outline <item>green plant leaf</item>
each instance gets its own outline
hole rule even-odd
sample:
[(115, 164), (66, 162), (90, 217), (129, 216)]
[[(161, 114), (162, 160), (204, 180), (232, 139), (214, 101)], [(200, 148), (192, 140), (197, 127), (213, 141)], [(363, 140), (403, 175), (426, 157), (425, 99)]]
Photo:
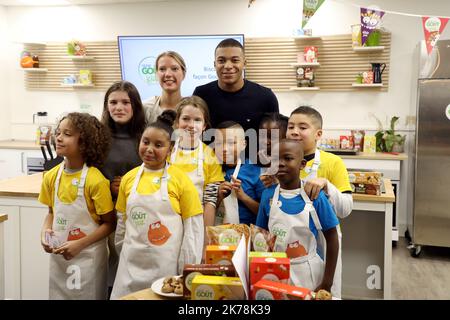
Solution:
[(398, 116), (394, 116), (391, 118), (390, 127), (393, 132), (395, 129), (395, 124), (399, 119), (399, 117)]

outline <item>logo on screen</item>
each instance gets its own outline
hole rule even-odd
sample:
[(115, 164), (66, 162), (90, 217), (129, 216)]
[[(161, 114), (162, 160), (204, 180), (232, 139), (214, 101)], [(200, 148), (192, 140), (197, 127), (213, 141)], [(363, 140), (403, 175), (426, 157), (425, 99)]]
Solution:
[(156, 68), (155, 64), (156, 58), (152, 56), (148, 56), (150, 57), (146, 57), (139, 63), (138, 70), (140, 76), (145, 83), (149, 85), (156, 84), (157, 82), (156, 72)]

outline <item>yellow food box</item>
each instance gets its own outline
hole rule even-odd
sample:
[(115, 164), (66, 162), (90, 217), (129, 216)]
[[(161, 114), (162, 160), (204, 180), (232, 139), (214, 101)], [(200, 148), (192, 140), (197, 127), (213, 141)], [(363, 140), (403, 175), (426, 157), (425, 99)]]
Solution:
[(208, 245), (206, 248), (206, 253), (205, 262), (208, 264), (232, 265), (232, 259), (233, 255), (236, 250), (237, 247), (233, 245), (228, 246), (224, 245)]
[(287, 256), (288, 255), (284, 252), (262, 252), (252, 251), (250, 252), (249, 253), (249, 259), (254, 258), (286, 258)]
[(370, 136), (371, 135), (367, 135), (364, 137), (364, 141), (363, 152), (368, 153), (376, 153), (376, 138), (374, 135)]
[(245, 300), (245, 292), (239, 277), (208, 276), (198, 275), (192, 280), (191, 295), (191, 300)]

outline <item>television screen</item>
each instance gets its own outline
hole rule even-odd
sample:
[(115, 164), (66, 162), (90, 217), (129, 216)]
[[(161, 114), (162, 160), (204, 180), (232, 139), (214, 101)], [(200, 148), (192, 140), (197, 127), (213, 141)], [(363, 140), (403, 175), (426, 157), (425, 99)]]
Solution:
[(183, 57), (186, 63), (187, 69), (186, 75), (181, 88), (182, 97), (192, 95), (195, 87), (218, 79), (214, 67), (214, 51), (219, 42), (227, 38), (234, 38), (243, 45), (244, 43), (244, 35), (217, 35), (161, 36), (118, 36), (118, 43), (122, 79), (133, 83), (138, 89), (142, 99), (145, 100), (153, 96), (157, 96), (161, 95), (161, 89), (156, 74), (155, 65), (155, 61), (158, 55), (165, 51), (175, 51)]

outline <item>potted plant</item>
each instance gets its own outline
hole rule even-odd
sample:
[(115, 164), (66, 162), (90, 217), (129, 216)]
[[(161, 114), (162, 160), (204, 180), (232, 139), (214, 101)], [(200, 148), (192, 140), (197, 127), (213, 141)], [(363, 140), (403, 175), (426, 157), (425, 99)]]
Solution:
[(384, 131), (380, 120), (375, 117), (378, 123), (379, 131), (375, 134), (376, 138), (376, 152), (404, 152), (404, 144), (406, 139), (406, 135), (395, 134), (395, 124), (400, 118), (396, 116), (392, 116), (390, 123), (390, 128)]

